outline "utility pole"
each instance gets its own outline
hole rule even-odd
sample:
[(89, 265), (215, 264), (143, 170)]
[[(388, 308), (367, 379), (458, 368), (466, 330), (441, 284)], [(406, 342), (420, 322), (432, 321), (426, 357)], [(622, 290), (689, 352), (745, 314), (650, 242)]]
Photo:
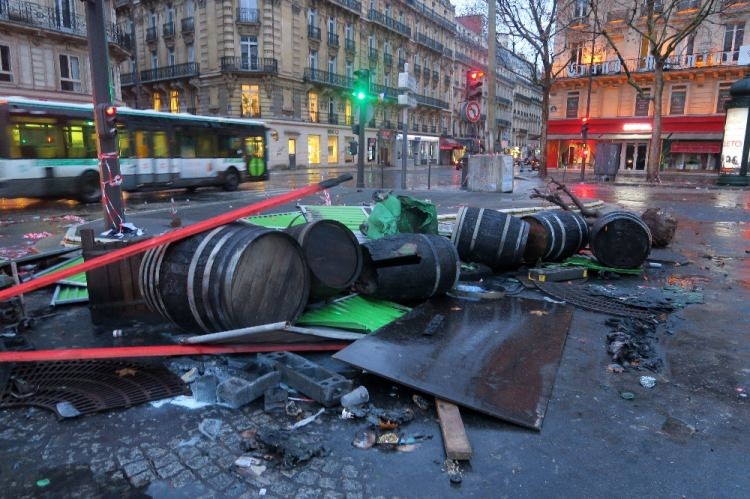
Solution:
[(595, 46), (596, 34), (593, 32), (592, 37), (591, 50), (589, 58), (589, 70), (588, 79), (587, 98), (585, 120), (584, 124), (582, 126), (582, 137), (584, 153), (581, 170), (580, 181), (583, 182), (585, 178), (585, 171), (590, 152), (588, 148), (588, 133), (591, 95), (593, 82), (593, 57)]
[(496, 128), (496, 121), (495, 117), (496, 113), (496, 47), (497, 43), (496, 22), (496, 4), (495, 0), (490, 0), (488, 3), (489, 7), (488, 18), (489, 23), (488, 28), (488, 72), (487, 81), (488, 85), (487, 104), (487, 121), (486, 125), (487, 135), (487, 146), (486, 151), (489, 155), (494, 153), (494, 136)]
[(358, 153), (358, 160), (357, 171), (356, 188), (360, 189), (364, 187), (364, 169), (365, 147), (365, 132), (366, 110), (366, 102), (360, 102), (359, 107), (359, 115), (358, 140), (359, 144)]
[(101, 200), (106, 225), (105, 229), (115, 234), (122, 233), (125, 219), (121, 186), (122, 180), (117, 149), (116, 127), (110, 121), (114, 119), (111, 92), (111, 71), (109, 62), (108, 45), (105, 29), (104, 0), (85, 0), (87, 30), (90, 66), (92, 78), (94, 115), (98, 139), (97, 145), (101, 187)]

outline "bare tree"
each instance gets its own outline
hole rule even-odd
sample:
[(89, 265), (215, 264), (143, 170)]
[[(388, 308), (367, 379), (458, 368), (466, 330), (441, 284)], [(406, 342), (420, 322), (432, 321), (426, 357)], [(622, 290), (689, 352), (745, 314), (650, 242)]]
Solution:
[[(541, 128), (539, 144), (541, 152), (539, 175), (545, 178), (548, 174), (546, 156), (548, 139), (549, 105), (550, 91), (555, 80), (567, 65), (569, 56), (563, 44), (556, 48), (555, 39), (565, 32), (574, 18), (567, 13), (573, 12), (576, 0), (528, 0), (521, 2), (514, 0), (496, 0), (498, 33), (506, 36), (512, 44), (509, 48), (515, 51), (529, 67), (523, 76), (530, 76), (533, 82), (542, 88)], [(475, 0), (466, 6), (462, 13), (467, 14), (486, 14), (488, 10), (486, 0)], [(557, 64), (561, 58), (565, 58), (564, 64)]]
[[(590, 0), (591, 13), (595, 19), (596, 29), (606, 40), (608, 45), (615, 53), (627, 78), (627, 83), (636, 89), (641, 99), (647, 99), (653, 102), (653, 122), (647, 164), (647, 180), (658, 181), (661, 155), (661, 140), (663, 105), (664, 72), (672, 65), (680, 66), (682, 62), (678, 54), (678, 49), (687, 44), (691, 44), (690, 39), (701, 26), (711, 23), (714, 16), (724, 11), (731, 2), (720, 0)], [(635, 35), (643, 46), (647, 46), (647, 54), (641, 54), (638, 64), (634, 66), (626, 61), (626, 44), (610, 30), (606, 29), (607, 13), (616, 11), (624, 12), (624, 24), (631, 38)], [(645, 80), (647, 85), (653, 84), (653, 91), (644, 85), (644, 80), (634, 78), (634, 72), (641, 68), (653, 71), (653, 81)]]

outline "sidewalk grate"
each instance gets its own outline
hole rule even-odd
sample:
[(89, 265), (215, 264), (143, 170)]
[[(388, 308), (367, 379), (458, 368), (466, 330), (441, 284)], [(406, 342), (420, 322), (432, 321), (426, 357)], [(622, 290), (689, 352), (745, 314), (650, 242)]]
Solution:
[(654, 311), (624, 303), (615, 298), (598, 295), (592, 295), (586, 284), (575, 284), (568, 282), (552, 282), (532, 281), (541, 292), (580, 308), (592, 311), (618, 316), (654, 321), (658, 318)]
[(117, 408), (125, 408), (154, 400), (190, 394), (190, 390), (180, 378), (161, 365), (138, 364), (133, 362), (88, 360), (29, 363), (18, 363), (14, 365), (7, 382), (0, 393), (0, 408), (34, 406), (53, 410), (59, 418), (72, 417)]

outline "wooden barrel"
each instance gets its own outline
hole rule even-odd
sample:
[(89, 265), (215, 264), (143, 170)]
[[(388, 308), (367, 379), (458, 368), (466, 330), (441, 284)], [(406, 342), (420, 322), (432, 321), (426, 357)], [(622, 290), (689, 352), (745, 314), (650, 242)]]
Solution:
[(359, 278), (355, 285), (357, 290), (364, 295), (401, 302), (422, 300), (444, 293), (453, 288), (459, 278), (460, 262), (456, 249), (446, 237), (424, 234), (404, 233), (367, 242), (362, 245), (364, 256), (364, 266)]
[(528, 238), (524, 254), (524, 260), (529, 264), (536, 264), (539, 260), (546, 261), (561, 261), (576, 253), (588, 243), (588, 226), (584, 218), (579, 214), (575, 212), (560, 210), (545, 211), (522, 217), (530, 226)]
[(591, 227), (589, 244), (593, 254), (603, 265), (616, 268), (635, 268), (641, 266), (649, 255), (652, 243), (652, 236), (648, 227), (642, 219), (633, 213), (622, 211), (613, 211), (598, 218)]
[(458, 212), (451, 239), (456, 247), (460, 258), (464, 261), (484, 263), (496, 271), (514, 269), (520, 266), (523, 262), (523, 257), (529, 233), (529, 224), (520, 218), (516, 217), (491, 209), (468, 207), (462, 207)]
[(362, 251), (358, 240), (351, 230), (342, 223), (335, 220), (324, 219), (305, 224), (295, 226), (285, 229), (287, 233), (294, 237), (301, 246), (310, 272), (311, 282), (310, 300), (319, 300), (328, 298), (350, 288), (359, 276), (363, 263)]
[(150, 308), (181, 327), (189, 330), (220, 331), (282, 321), (294, 321), (304, 309), (308, 299), (310, 283), (309, 274), (301, 248), (293, 238), (283, 232), (252, 225), (233, 223), (172, 243), (149, 250), (144, 257), (140, 269), (140, 283), (142, 292)]

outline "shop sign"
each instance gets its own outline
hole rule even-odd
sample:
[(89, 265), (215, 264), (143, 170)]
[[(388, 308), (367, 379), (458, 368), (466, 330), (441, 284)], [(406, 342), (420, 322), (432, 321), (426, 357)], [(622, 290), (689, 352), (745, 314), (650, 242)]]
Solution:
[(724, 140), (722, 150), (722, 170), (726, 170), (740, 169), (745, 144), (744, 142), (748, 118), (748, 108), (728, 108), (724, 132)]

